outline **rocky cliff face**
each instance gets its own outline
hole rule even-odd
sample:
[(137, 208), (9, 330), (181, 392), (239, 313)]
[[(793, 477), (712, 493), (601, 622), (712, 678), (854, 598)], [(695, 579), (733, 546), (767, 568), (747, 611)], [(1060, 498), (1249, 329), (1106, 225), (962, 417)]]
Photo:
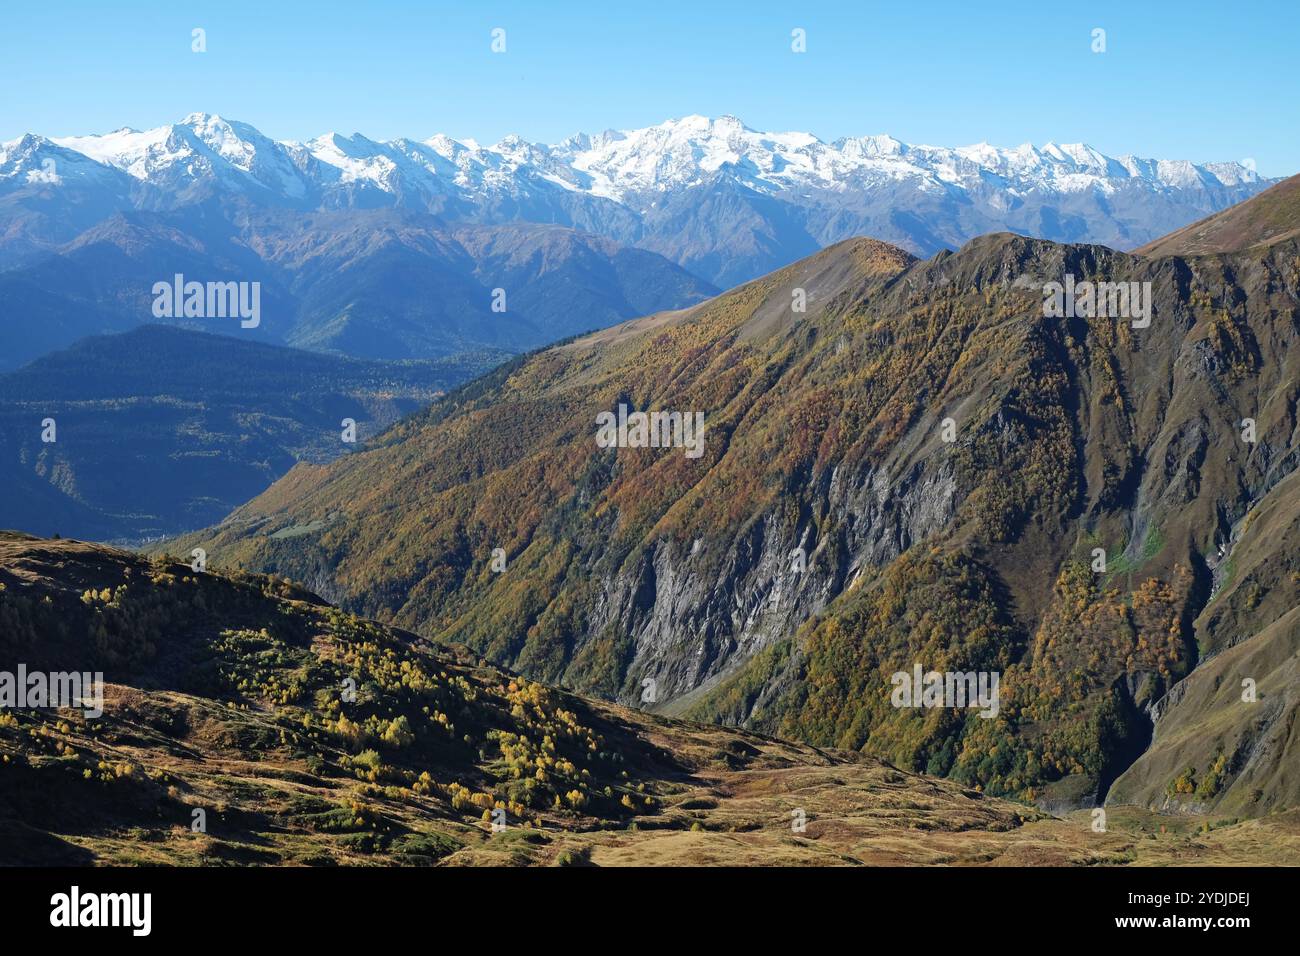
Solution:
[(594, 633), (613, 628), (631, 635), (634, 649), (619, 696), (631, 704), (642, 698), (645, 679), (655, 680), (658, 702), (667, 703), (709, 684), (763, 648), (792, 633), (856, 583), (868, 570), (886, 565), (917, 541), (924, 540), (944, 527), (955, 512), (957, 488), (950, 468), (940, 467), (937, 474), (918, 473), (892, 487), (886, 473), (869, 469), (849, 476), (834, 468), (821, 473), (812, 487), (791, 493), (794, 499), (764, 513), (726, 540), (696, 538), (688, 549), (671, 540), (659, 541), (631, 567), (621, 568), (606, 587), (603, 601), (594, 608)]

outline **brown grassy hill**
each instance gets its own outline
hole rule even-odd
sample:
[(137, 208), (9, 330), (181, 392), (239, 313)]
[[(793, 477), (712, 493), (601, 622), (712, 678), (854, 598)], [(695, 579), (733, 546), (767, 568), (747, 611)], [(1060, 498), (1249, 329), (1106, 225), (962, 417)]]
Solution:
[(1300, 236), (1300, 174), (1278, 183), (1254, 197), (1162, 237), (1136, 250), (1135, 255), (1156, 256), (1190, 256), (1233, 252), (1270, 245)]
[[(146, 559), (104, 547), (0, 532), (0, 650), (5, 661), (49, 669), (104, 669), (105, 715), (90, 720), (78, 711), (6, 710), (0, 717), (0, 864), (560, 865), (1153, 864), (1294, 862), (1300, 852), (1300, 819), (1286, 815), (1247, 824), (1196, 815), (1168, 821), (1134, 809), (1112, 811), (1106, 833), (1095, 832), (1089, 813), (1059, 818), (853, 753), (824, 751), (746, 732), (698, 725), (574, 697), (490, 667), (462, 648), (432, 647), (412, 635), (351, 617), (281, 580), (253, 575), (197, 574), (169, 559)], [(489, 807), (506, 810), (507, 829), (492, 832)], [(344, 675), (357, 681), (356, 702), (339, 697)], [(796, 810), (807, 820), (802, 831), (792, 827)], [(205, 812), (205, 829), (194, 829), (197, 810)]]
[[(0, 543), (0, 658), (33, 671), (102, 671), (107, 685), (102, 719), (75, 711), (7, 710), (0, 717), (0, 827), (6, 832), (2, 862), (179, 862), (298, 863), (377, 860), (432, 863), (488, 841), (479, 824), (497, 807), (516, 830), (626, 826), (639, 815), (660, 813), (671, 788), (690, 777), (689, 752), (679, 757), (661, 749), (615, 713), (486, 666), (464, 649), (430, 650), (405, 633), (353, 618), (280, 579), (198, 573), (170, 559), (149, 560), (100, 546), (1, 533)], [(737, 761), (834, 763), (809, 748), (773, 746), (770, 760), (740, 735), (730, 735)], [(208, 816), (205, 834), (190, 829), (195, 809)], [(497, 841), (504, 859), (511, 858), (513, 839)]]

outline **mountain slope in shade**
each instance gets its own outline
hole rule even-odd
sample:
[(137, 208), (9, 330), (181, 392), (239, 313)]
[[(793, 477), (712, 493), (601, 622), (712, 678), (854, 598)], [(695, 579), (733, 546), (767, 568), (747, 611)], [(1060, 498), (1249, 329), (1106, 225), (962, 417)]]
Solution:
[[(445, 391), (507, 359), (508, 353), (484, 351), (439, 361), (392, 363), (358, 360), (272, 346), (253, 341), (159, 326), (146, 326), (130, 332), (87, 339), (0, 377), (0, 476), (6, 492), (0, 499), (0, 525), (87, 538), (139, 540), (210, 524), (269, 485), (299, 460), (328, 461), (349, 449), (341, 440), (342, 419), (353, 418), (362, 441)], [(56, 442), (43, 442), (44, 420), (56, 422)]]
[[(884, 756), (902, 766), (1060, 807), (1095, 802), (1146, 747), (1161, 699), (1211, 651), (1264, 632), (1272, 618), (1204, 616), (1235, 549), (1234, 530), (1296, 469), (1299, 338), (1294, 241), (1226, 259), (1149, 258), (995, 234), (924, 261), (871, 239), (844, 243), (691, 309), (643, 318), (517, 361), (393, 428), (361, 453), (326, 467), (301, 466), (215, 529), (182, 539), (234, 564), (286, 573), (354, 609), (446, 641), (461, 641), (531, 676), (622, 701)], [(1002, 673), (1002, 705), (997, 717), (891, 707), (891, 674), (931, 669)], [(1149, 329), (1110, 317), (1045, 318), (1043, 284), (1070, 276), (1151, 284), (1154, 314)], [(595, 416), (619, 409), (703, 412), (706, 440), (699, 458), (679, 448), (598, 448)], [(1296, 582), (1280, 581), (1268, 609), (1295, 599)], [(1256, 421), (1256, 442), (1242, 441), (1242, 419)], [(1105, 571), (1092, 571), (1096, 548), (1106, 551)]]
[[(103, 670), (104, 715), (89, 720), (78, 710), (7, 709), (0, 717), (0, 865), (858, 865), (1166, 865), (1294, 862), (1300, 849), (1300, 822), (1294, 814), (1209, 829), (1204, 818), (1161, 819), (1128, 809), (1110, 812), (1106, 833), (1094, 832), (1087, 813), (1059, 818), (856, 754), (821, 750), (740, 731), (696, 725), (584, 699), (500, 671), (462, 648), (434, 647), (406, 633), (347, 615), (281, 579), (199, 573), (167, 557), (149, 561), (114, 549), (0, 532), (0, 653), (35, 670)], [(493, 833), (490, 808), (504, 811), (505, 831)], [(354, 702), (341, 696), (346, 677), (358, 684)]]
[(1250, 200), (1189, 225), (1138, 249), (1137, 254), (1154, 256), (1169, 255), (1187, 256), (1233, 252), (1277, 243), (1300, 236), (1300, 176), (1295, 176), (1274, 185)]

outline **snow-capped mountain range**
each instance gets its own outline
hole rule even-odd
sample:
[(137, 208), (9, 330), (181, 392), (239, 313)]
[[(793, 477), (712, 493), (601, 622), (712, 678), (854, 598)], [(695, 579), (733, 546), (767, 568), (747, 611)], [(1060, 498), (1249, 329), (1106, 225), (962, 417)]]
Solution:
[[(0, 195), (38, 190), (50, 199), (61, 186), (78, 191), (78, 226), (91, 209), (174, 209), (218, 194), (276, 207), (315, 209), (396, 207), (432, 213), (447, 221), (484, 223), (531, 222), (560, 224), (659, 252), (721, 287), (743, 280), (853, 234), (872, 235), (926, 255), (986, 232), (1006, 229), (1063, 241), (1093, 241), (1128, 249), (1245, 198), (1269, 184), (1245, 165), (1107, 156), (1085, 145), (938, 147), (906, 144), (887, 136), (864, 136), (827, 143), (806, 132), (757, 132), (733, 117), (689, 116), (646, 128), (577, 135), (551, 146), (511, 136), (490, 147), (445, 136), (385, 141), (329, 133), (307, 142), (276, 141), (247, 124), (197, 112), (168, 127), (49, 139), (30, 134), (0, 146)], [(48, 238), (67, 241), (66, 230), (50, 229)]]
[(1094, 190), (1110, 193), (1135, 180), (1156, 189), (1223, 188), (1259, 182), (1256, 172), (1235, 161), (1200, 165), (1186, 161), (1109, 157), (1084, 144), (1023, 145), (1008, 149), (984, 144), (953, 148), (906, 144), (888, 136), (863, 136), (827, 143), (806, 132), (756, 132), (734, 117), (690, 116), (646, 128), (577, 135), (554, 145), (535, 144), (513, 135), (489, 147), (439, 134), (422, 141), (400, 139), (385, 141), (329, 133), (305, 143), (272, 140), (250, 125), (196, 112), (174, 125), (143, 131), (124, 128), (108, 134), (47, 139), (33, 134), (0, 146), (0, 179), (49, 177), (39, 160), (53, 157), (56, 178), (60, 161), (72, 163), (71, 175), (86, 173), (74, 153), (153, 185), (172, 187), (213, 177), (234, 185), (265, 188), (291, 201), (333, 188), (362, 185), (396, 197), (411, 189), (431, 195), (521, 195), (546, 186), (613, 200), (642, 212), (654, 203), (656, 194), (698, 186), (724, 174), (768, 196), (805, 188), (850, 192), (883, 182), (911, 180), (925, 190), (967, 189), (996, 178), (1013, 196), (1044, 188), (1064, 193)]

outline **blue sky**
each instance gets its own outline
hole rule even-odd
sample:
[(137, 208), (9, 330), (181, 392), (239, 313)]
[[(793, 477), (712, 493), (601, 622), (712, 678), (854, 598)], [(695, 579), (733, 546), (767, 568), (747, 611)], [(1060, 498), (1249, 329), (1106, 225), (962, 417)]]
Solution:
[[(805, 129), (823, 138), (887, 132), (905, 141), (947, 145), (1087, 142), (1104, 152), (1202, 161), (1254, 159), (1262, 175), (1300, 172), (1300, 71), (1294, 67), (1300, 24), (1296, 0), (1145, 2), (873, 2), (653, 0), (649, 3), (493, 2), (313, 2), (224, 0), (219, 3), (69, 1), (7, 4), (0, 47), (0, 140), (31, 131), (55, 136), (162, 125), (198, 109), (251, 123), (275, 139), (303, 139), (329, 131), (424, 138), (437, 132), (491, 143), (510, 133), (550, 143), (574, 132), (642, 126), (690, 113), (736, 115), (756, 129)], [(807, 53), (792, 54), (790, 32), (797, 27), (807, 31)], [(191, 53), (192, 28), (206, 29), (208, 53)], [(505, 28), (507, 53), (492, 54), (490, 30)], [(1106, 30), (1106, 53), (1091, 52), (1093, 28)]]

